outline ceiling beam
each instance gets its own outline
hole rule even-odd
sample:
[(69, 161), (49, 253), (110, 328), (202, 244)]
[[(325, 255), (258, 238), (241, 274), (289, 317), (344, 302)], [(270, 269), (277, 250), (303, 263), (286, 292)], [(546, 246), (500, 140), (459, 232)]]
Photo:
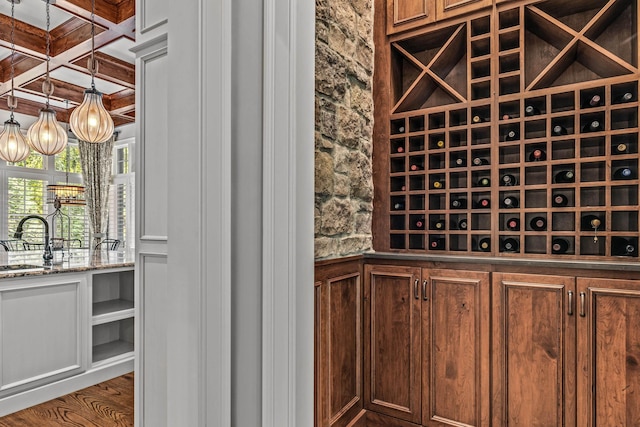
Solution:
[[(72, 63), (79, 58), (84, 56), (91, 51), (91, 40), (86, 40), (50, 59), (50, 69), (53, 70), (61, 66), (66, 66), (68, 63)], [(135, 18), (133, 17), (120, 25), (105, 31), (95, 36), (95, 48), (98, 49), (123, 36), (123, 33), (128, 33), (133, 26)], [(15, 77), (16, 86), (21, 86), (29, 83), (37, 79), (46, 74), (46, 63), (43, 63)], [(10, 88), (9, 84), (6, 82), (0, 85), (0, 95), (4, 95)]]
[[(124, 86), (131, 89), (135, 89), (135, 69), (134, 65), (118, 59), (101, 52), (96, 52), (95, 57), (98, 61), (98, 70), (96, 77)], [(87, 60), (90, 54), (89, 52), (88, 54), (71, 63), (75, 67), (69, 67), (83, 72), (87, 72)]]
[[(16, 19), (14, 38), (16, 47), (20, 46), (20, 51), (30, 55), (44, 57), (46, 52), (46, 31)], [(0, 14), (0, 45), (10, 49), (11, 45), (11, 33), (12, 21), (10, 16)]]
[[(95, 0), (95, 16), (94, 21), (100, 25), (109, 26), (109, 23), (114, 24), (119, 24), (134, 16), (135, 12), (135, 0), (126, 0), (117, 4), (104, 0)], [(59, 8), (69, 13), (89, 21), (91, 20), (91, 0), (56, 0), (55, 7)]]
[[(73, 105), (79, 104), (83, 101), (85, 88), (62, 81), (54, 79), (51, 80), (54, 86), (54, 92), (52, 97), (61, 101), (68, 100)], [(44, 81), (44, 77), (43, 77), (21, 87), (21, 90), (40, 95), (42, 95), (42, 82)]]
[[(17, 108), (14, 111), (18, 113), (35, 117), (38, 117), (40, 111), (43, 107), (43, 104), (38, 102), (26, 99), (19, 99)], [(67, 110), (55, 107), (51, 107), (56, 113), (56, 117), (58, 121), (63, 122), (68, 122), (69, 117), (69, 113), (67, 113)], [(9, 111), (6, 101), (6, 97), (2, 97), (0, 100), (0, 110)]]

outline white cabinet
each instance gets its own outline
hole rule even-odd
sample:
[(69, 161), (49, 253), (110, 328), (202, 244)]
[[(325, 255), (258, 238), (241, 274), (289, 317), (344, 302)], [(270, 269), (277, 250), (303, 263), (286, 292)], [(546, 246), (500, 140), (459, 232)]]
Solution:
[(0, 278), (0, 417), (132, 371), (134, 358), (134, 325), (135, 311), (134, 296), (135, 292), (133, 267), (124, 267), (8, 278)]
[(0, 364), (2, 368), (0, 380), (0, 397), (80, 373), (87, 368), (86, 358), (87, 352), (88, 308), (86, 304), (87, 282), (85, 273), (55, 276), (28, 278), (11, 280), (0, 287)]

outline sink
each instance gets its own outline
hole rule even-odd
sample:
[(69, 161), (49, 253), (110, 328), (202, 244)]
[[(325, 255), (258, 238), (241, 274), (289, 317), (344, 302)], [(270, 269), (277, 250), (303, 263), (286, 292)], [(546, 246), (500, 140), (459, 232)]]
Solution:
[(26, 264), (14, 264), (10, 265), (0, 265), (0, 273), (17, 273), (22, 272), (35, 271), (44, 270), (44, 267), (36, 265)]

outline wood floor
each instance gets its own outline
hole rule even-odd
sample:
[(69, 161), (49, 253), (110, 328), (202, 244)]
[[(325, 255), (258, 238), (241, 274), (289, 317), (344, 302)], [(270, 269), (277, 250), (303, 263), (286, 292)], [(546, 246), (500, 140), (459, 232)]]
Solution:
[(86, 427), (134, 427), (134, 375), (130, 373), (44, 403), (0, 418), (0, 427), (52, 427), (63, 426)]

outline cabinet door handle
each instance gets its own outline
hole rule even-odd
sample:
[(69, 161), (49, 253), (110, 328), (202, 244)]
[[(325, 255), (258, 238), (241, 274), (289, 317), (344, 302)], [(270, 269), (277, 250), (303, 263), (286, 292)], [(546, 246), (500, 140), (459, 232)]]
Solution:
[(418, 300), (419, 300), (419, 279), (415, 279), (414, 286), (414, 298)]
[(573, 297), (573, 291), (568, 291), (568, 315), (573, 315), (573, 304), (574, 306)]
[(586, 295), (584, 292), (580, 292), (580, 315), (581, 317), (585, 317), (586, 316), (585, 309), (585, 301)]
[(422, 289), (423, 299), (424, 301), (428, 301), (427, 288), (426, 290), (427, 284), (427, 280), (424, 280), (422, 284)]

